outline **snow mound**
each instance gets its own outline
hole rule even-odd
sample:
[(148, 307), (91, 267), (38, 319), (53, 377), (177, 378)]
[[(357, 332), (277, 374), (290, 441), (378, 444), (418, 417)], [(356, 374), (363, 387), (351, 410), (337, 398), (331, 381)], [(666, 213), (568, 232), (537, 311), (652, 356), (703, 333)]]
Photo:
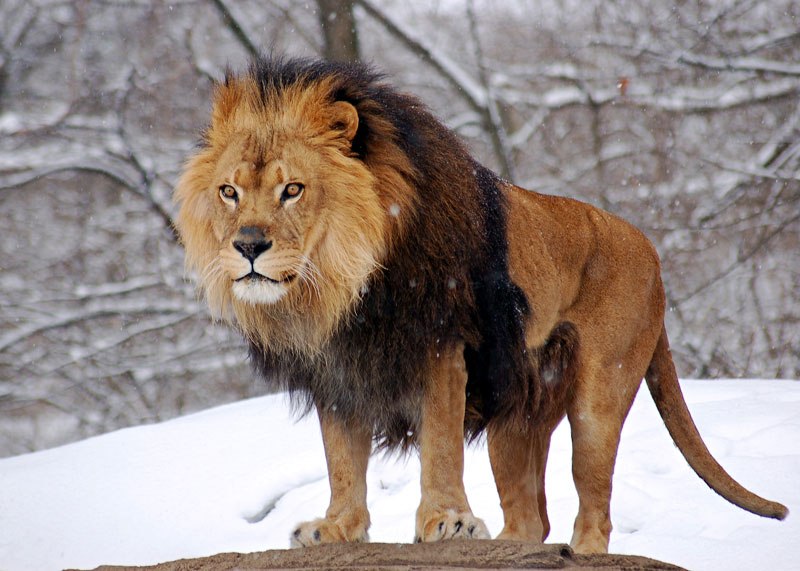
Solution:
[[(90, 568), (103, 564), (143, 565), (226, 552), (246, 552), (287, 548), (289, 534), (297, 522), (323, 515), (329, 494), (322, 444), (315, 417), (295, 420), (283, 396), (277, 395), (237, 403), (160, 424), (127, 429), (52, 450), (0, 460), (0, 570), (42, 570), (69, 567)], [(707, 488), (688, 466), (670, 439), (646, 390), (641, 390), (624, 429), (614, 478), (612, 552), (642, 555), (694, 569), (789, 569), (798, 566), (800, 523), (792, 513), (784, 523), (757, 517), (730, 505)], [(796, 510), (800, 504), (800, 488), (795, 481), (800, 469), (800, 381), (683, 381), (684, 394), (704, 439), (721, 464), (747, 488)], [(368, 477), (373, 542), (408, 542), (413, 538), (414, 514), (419, 498), (419, 462), (415, 455), (404, 457), (378, 455), (371, 461)], [(554, 434), (547, 474), (548, 506), (553, 528), (548, 542), (569, 542), (578, 501), (571, 481), (569, 427), (563, 423)], [(484, 444), (467, 449), (465, 481), (472, 508), (496, 534), (502, 527), (502, 517)]]

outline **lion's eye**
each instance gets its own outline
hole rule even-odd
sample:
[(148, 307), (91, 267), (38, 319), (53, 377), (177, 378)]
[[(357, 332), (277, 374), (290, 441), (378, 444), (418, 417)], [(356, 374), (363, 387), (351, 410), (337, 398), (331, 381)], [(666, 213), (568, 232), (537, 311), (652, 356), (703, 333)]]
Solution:
[(280, 198), (282, 202), (285, 202), (296, 198), (300, 196), (304, 189), (304, 185), (300, 183), (288, 183), (284, 188)]
[(225, 184), (219, 187), (219, 192), (222, 199), (228, 201), (238, 201), (238, 192), (232, 185)]

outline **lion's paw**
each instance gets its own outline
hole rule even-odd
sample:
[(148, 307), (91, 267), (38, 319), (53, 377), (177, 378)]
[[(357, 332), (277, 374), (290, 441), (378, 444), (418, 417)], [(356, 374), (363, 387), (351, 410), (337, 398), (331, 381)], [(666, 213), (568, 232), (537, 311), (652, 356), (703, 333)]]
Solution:
[(469, 512), (458, 512), (454, 510), (447, 510), (430, 515), (424, 523), (421, 530), (418, 527), (415, 542), (433, 542), (448, 539), (490, 539), (490, 535), (484, 522)]
[(367, 542), (369, 537), (365, 526), (358, 526), (353, 530), (346, 530), (336, 521), (324, 518), (314, 520), (300, 524), (293, 532), (290, 539), (290, 544), (292, 548), (304, 547), (328, 543), (359, 542)]

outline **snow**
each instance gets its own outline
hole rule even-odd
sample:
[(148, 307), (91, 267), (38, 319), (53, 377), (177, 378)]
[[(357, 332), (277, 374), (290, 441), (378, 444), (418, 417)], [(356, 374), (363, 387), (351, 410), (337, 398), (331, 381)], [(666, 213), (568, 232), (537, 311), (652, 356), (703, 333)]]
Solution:
[[(297, 522), (323, 515), (329, 497), (322, 443), (314, 414), (297, 421), (282, 394), (232, 404), (160, 424), (127, 429), (55, 449), (0, 460), (0, 569), (11, 571), (120, 564), (141, 565), (231, 551), (245, 552), (288, 547), (288, 536)], [(792, 513), (783, 523), (758, 517), (730, 505), (708, 489), (688, 467), (665, 430), (645, 389), (641, 390), (624, 429), (614, 481), (611, 551), (654, 557), (693, 569), (788, 569), (800, 566), (800, 520)], [(796, 511), (800, 502), (800, 381), (683, 381), (685, 395), (701, 433), (718, 460), (745, 486)], [(415, 454), (404, 457), (376, 455), (370, 465), (368, 477), (373, 542), (409, 542), (413, 536), (414, 514), (419, 498), (419, 462)], [(568, 542), (578, 502), (571, 482), (569, 429), (564, 423), (554, 434), (547, 474), (548, 506), (553, 528), (549, 541)], [(503, 523), (484, 444), (467, 449), (465, 482), (473, 509), (496, 535)]]

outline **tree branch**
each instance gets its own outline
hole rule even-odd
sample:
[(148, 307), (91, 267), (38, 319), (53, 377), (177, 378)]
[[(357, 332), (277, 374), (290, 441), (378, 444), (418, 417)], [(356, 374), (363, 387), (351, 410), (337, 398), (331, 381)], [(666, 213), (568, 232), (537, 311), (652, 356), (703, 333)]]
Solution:
[(249, 37), (242, 26), (222, 0), (210, 0), (219, 13), (224, 23), (231, 31), (248, 53), (250, 57), (257, 57), (261, 51), (258, 48)]
[(202, 311), (198, 308), (193, 310), (188, 309), (185, 303), (164, 304), (154, 303), (145, 299), (136, 304), (124, 304), (117, 301), (108, 307), (98, 307), (75, 313), (54, 317), (52, 316), (43, 323), (30, 323), (16, 330), (10, 332), (0, 338), (0, 352), (5, 350), (35, 335), (80, 323), (93, 320), (117, 316), (121, 314), (133, 314), (150, 315), (175, 314), (183, 315)]
[(17, 188), (42, 178), (65, 172), (83, 172), (102, 175), (117, 183), (123, 188), (146, 200), (150, 208), (162, 221), (174, 241), (178, 243), (178, 236), (173, 224), (171, 216), (156, 200), (137, 183), (122, 174), (115, 168), (102, 164), (98, 161), (87, 163), (77, 161), (58, 163), (48, 166), (33, 167), (16, 173), (0, 173), (0, 189)]
[(467, 11), (480, 80), (483, 90), (486, 94), (486, 104), (481, 112), (485, 129), (490, 135), (494, 153), (499, 162), (500, 174), (511, 181), (515, 181), (514, 167), (508, 140), (508, 136), (500, 111), (499, 105), (487, 73), (484, 54), (481, 44), (477, 26), (477, 20), (474, 9), (474, 1), (470, 0), (467, 4)]
[[(440, 52), (434, 50), (412, 32), (377, 8), (370, 0), (355, 0), (369, 15), (380, 23), (387, 31), (438, 72), (440, 76), (448, 82), (472, 109), (481, 116), (484, 128), (490, 136), (493, 152), (498, 163), (501, 175), (513, 181), (513, 162), (510, 155), (507, 138), (500, 114), (497, 100), (491, 91), (488, 79), (484, 76), (479, 84), (462, 67)], [(482, 56), (475, 30), (473, 29), (473, 35), (480, 67)]]
[(363, 8), (367, 14), (377, 21), (393, 36), (408, 47), (411, 51), (436, 70), (464, 99), (471, 108), (482, 114), (487, 104), (487, 94), (459, 65), (440, 53), (427, 46), (409, 30), (405, 29), (403, 25), (391, 19), (382, 11), (373, 5), (370, 0), (356, 0), (357, 4)]
[(666, 57), (672, 57), (678, 63), (713, 71), (748, 72), (787, 76), (800, 77), (800, 65), (758, 58), (744, 57), (724, 59), (706, 57), (686, 52), (681, 54)]
[(800, 220), (800, 212), (793, 216), (789, 217), (783, 221), (777, 226), (764, 233), (751, 248), (739, 253), (734, 261), (713, 277), (694, 289), (689, 293), (682, 297), (675, 300), (675, 304), (681, 304), (694, 297), (729, 275), (739, 266), (750, 259), (767, 245), (773, 239), (791, 225)]

